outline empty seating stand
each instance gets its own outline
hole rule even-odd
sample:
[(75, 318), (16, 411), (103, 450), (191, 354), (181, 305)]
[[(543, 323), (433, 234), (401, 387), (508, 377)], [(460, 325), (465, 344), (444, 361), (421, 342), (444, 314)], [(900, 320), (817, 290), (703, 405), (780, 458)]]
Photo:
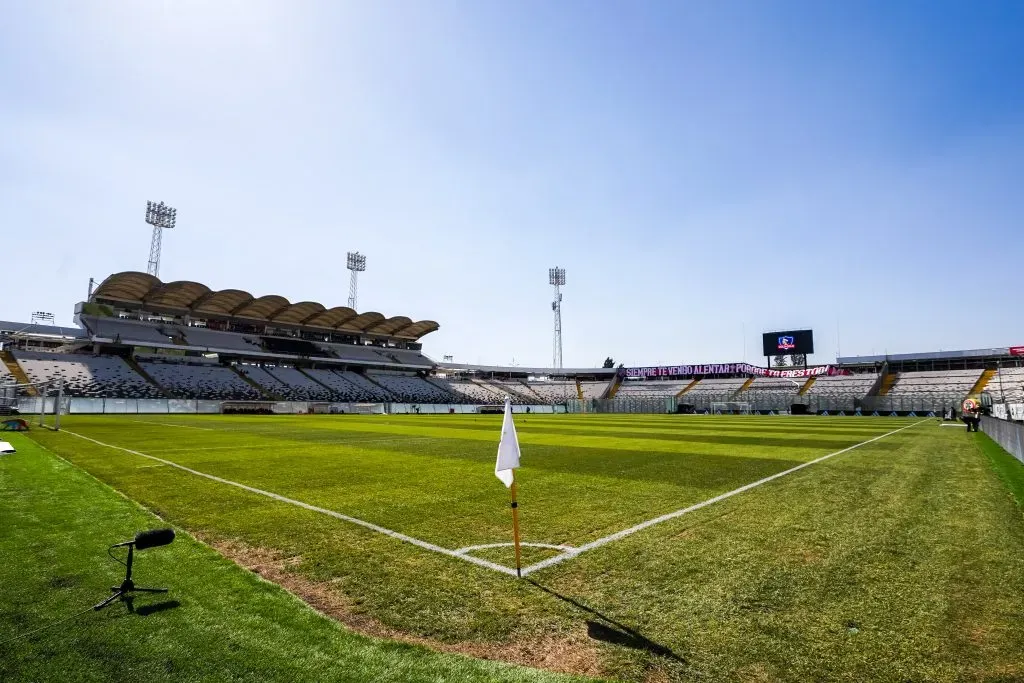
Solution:
[(575, 382), (563, 381), (536, 381), (528, 383), (529, 389), (546, 403), (554, 405), (558, 405), (563, 404), (570, 400), (574, 400), (579, 399)]
[(878, 380), (878, 375), (873, 373), (863, 374), (824, 376), (818, 376), (807, 392), (806, 396), (826, 396), (864, 398)]
[(966, 396), (982, 374), (982, 370), (945, 370), (941, 371), (904, 372), (898, 373), (898, 379), (888, 393), (890, 397), (904, 397), (924, 394), (943, 395), (962, 397)]
[(676, 381), (669, 381), (646, 380), (642, 381), (624, 381), (620, 386), (615, 397), (652, 398), (669, 398), (675, 396), (690, 384), (692, 380)]
[(140, 366), (159, 384), (176, 397), (181, 398), (212, 400), (258, 400), (263, 398), (261, 393), (245, 381), (230, 368), (218, 365), (205, 364), (197, 365), (169, 362), (141, 362)]
[(706, 378), (701, 380), (687, 395), (709, 397), (721, 400), (734, 394), (749, 380), (745, 377), (739, 377), (737, 378)]
[(1000, 368), (989, 381), (985, 388), (998, 402), (1004, 400), (1008, 403), (1017, 403), (1024, 402), (1024, 367), (1013, 367), (1009, 368)]
[(369, 377), (375, 382), (383, 387), (400, 401), (415, 403), (456, 403), (454, 396), (437, 385), (415, 375), (399, 375), (379, 373), (368, 373)]
[(162, 396), (162, 392), (133, 370), (121, 358), (114, 356), (95, 356), (83, 354), (68, 354), (22, 351), (14, 351), (13, 355), (31, 382), (39, 382), (64, 379), (64, 395), (72, 397), (115, 398), (131, 397), (144, 398), (157, 398)]

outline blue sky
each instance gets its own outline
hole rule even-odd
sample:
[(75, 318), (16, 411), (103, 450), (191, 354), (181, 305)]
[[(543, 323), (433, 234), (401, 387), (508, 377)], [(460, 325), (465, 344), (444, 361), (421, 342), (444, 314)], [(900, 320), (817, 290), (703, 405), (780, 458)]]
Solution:
[(1024, 344), (1024, 319), (1019, 315), (1024, 267), (1024, 3), (1016, 2), (427, 2), (200, 1), (102, 2), (9, 2), (0, 29), (0, 222), (6, 292), (0, 299), (0, 319), (24, 320), (35, 310), (50, 310), (66, 324), (92, 277), (145, 268), (150, 235), (142, 217), (147, 198), (178, 207), (178, 229), (165, 236), (161, 276), (340, 306), (347, 298), (346, 250), (368, 255), (358, 308), (439, 321), (442, 330), (423, 339), (427, 354), (474, 363), (551, 363), (550, 265), (567, 268), (563, 321), (566, 366), (598, 365), (608, 354), (628, 365), (721, 362), (757, 358), (762, 330), (814, 327), (818, 362), (834, 360), (839, 335), (843, 355)]

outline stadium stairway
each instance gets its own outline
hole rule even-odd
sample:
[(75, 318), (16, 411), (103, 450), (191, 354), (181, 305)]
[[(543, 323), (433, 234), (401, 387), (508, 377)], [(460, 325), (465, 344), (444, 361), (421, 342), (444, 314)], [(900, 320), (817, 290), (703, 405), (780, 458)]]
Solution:
[(880, 383), (877, 395), (884, 396), (888, 394), (898, 381), (898, 373), (890, 373), (886, 372), (883, 376)]
[[(8, 369), (13, 377), (20, 383), (30, 385), (31, 381), (9, 351), (1, 351), (0, 358)], [(26, 390), (30, 396), (37, 396), (39, 395), (34, 386), (28, 386)]]
[(750, 376), (745, 382), (733, 395), (733, 397), (738, 396), (748, 389), (753, 383), (756, 377)]
[(122, 358), (125, 362), (132, 370), (155, 388), (166, 398), (174, 398), (173, 394), (163, 387), (132, 358)]
[(984, 391), (988, 383), (996, 374), (996, 369), (985, 369), (968, 393), (968, 396), (976, 398)]
[(381, 384), (374, 380), (370, 374), (363, 372), (361, 376), (368, 382), (376, 386), (379, 390), (382, 396), (387, 397), (387, 401), (395, 401), (398, 399), (394, 394)]
[(609, 399), (614, 398), (622, 384), (622, 377), (617, 373), (611, 380), (600, 398), (605, 399)]
[(319, 381), (301, 368), (297, 367), (295, 369), (315, 384), (320, 386), (330, 393), (331, 396), (337, 396), (337, 390)]
[(537, 394), (535, 390), (522, 382), (517, 382), (517, 384), (522, 390), (519, 395), (527, 397), (533, 402), (540, 404), (548, 403), (544, 398)]
[(689, 384), (676, 394), (676, 398), (679, 399), (685, 394), (690, 391), (694, 388), (699, 384), (700, 380), (699, 378), (692, 380)]
[(817, 378), (814, 376), (810, 376), (798, 392), (798, 396), (804, 396), (810, 389), (814, 384)]
[(580, 401), (584, 401), (584, 396), (583, 392), (582, 385), (578, 377), (575, 380), (578, 398)]
[(265, 398), (277, 401), (284, 401), (283, 397), (273, 392), (256, 382), (246, 375), (238, 370), (235, 366), (227, 366), (247, 384), (254, 388), (259, 394)]

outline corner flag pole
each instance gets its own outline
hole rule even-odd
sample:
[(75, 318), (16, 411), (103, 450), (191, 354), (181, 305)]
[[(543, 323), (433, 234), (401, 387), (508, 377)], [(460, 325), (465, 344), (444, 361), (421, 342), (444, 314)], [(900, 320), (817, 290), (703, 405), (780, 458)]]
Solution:
[(517, 577), (521, 579), (521, 563), (520, 536), (517, 495), (516, 483), (514, 479), (514, 470), (513, 472), (513, 479), (510, 488), (513, 525), (513, 530), (515, 557)]
[(518, 514), (517, 489), (515, 479), (515, 469), (520, 466), (520, 450), (514, 424), (510, 397), (506, 396), (501, 438), (499, 443), (494, 475), (510, 490), (517, 578), (521, 578), (521, 565), (520, 534)]

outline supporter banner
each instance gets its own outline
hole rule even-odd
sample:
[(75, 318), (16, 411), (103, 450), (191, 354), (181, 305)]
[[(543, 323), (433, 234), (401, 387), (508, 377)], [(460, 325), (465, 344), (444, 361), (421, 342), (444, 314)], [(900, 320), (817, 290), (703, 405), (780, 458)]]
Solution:
[(1024, 356), (1024, 346), (1015, 346), (1013, 347), (1009, 347), (1008, 351), (1010, 355), (1015, 356)]
[(784, 370), (780, 369), (764, 368), (744, 363), (726, 363), (724, 364), (712, 364), (625, 368), (625, 377), (632, 378), (706, 375), (723, 375), (742, 374), (769, 377), (792, 378), (831, 375), (849, 374), (848, 371), (830, 366), (820, 366), (803, 369)]

